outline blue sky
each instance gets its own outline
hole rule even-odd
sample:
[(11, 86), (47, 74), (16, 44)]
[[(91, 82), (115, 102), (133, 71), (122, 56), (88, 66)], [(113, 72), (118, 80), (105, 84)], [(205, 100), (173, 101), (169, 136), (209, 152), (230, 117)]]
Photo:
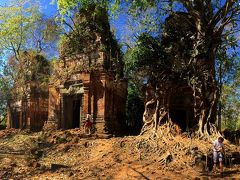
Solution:
[[(110, 21), (111, 26), (115, 31), (116, 36), (119, 42), (123, 42), (123, 38), (125, 33), (126, 33), (126, 17), (123, 16), (125, 15), (120, 15), (119, 17), (115, 18)], [(57, 12), (57, 6), (56, 1), (53, 5), (52, 2), (51, 4), (52, 0), (38, 0), (38, 2), (40, 2), (41, 9), (40, 10), (43, 14), (49, 17), (54, 16)], [(3, 6), (8, 4), (13, 0), (0, 0), (0, 6)]]
[[(51, 1), (53, 0), (40, 0), (41, 5), (42, 7), (41, 11), (45, 14), (49, 16), (50, 16), (56, 13), (57, 9), (57, 5), (55, 4), (51, 4)], [(9, 3), (11, 0), (0, 0), (0, 5), (4, 6), (4, 5)]]
[(55, 14), (57, 11), (57, 6), (55, 2), (55, 4), (51, 4), (51, 1), (53, 0), (41, 0), (42, 10), (43, 13), (47, 15), (51, 15), (50, 16)]

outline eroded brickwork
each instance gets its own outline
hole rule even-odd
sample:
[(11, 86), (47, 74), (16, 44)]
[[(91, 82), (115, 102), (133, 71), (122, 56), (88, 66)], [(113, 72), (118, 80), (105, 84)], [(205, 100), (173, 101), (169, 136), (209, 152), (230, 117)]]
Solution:
[[(84, 72), (78, 76), (80, 80), (73, 81), (70, 86), (49, 86), (49, 97), (48, 120), (50, 123), (55, 122), (57, 127), (65, 129), (74, 128), (82, 128), (87, 114), (91, 114), (93, 118), (94, 125), (97, 133), (116, 133), (121, 130), (121, 124), (124, 123), (125, 108), (127, 92), (127, 82), (122, 80), (123, 81), (115, 81), (113, 74), (99, 71), (96, 71), (87, 73)], [(74, 117), (74, 113), (79, 113), (78, 122), (79, 120), (79, 126), (73, 126), (75, 120)], [(74, 112), (74, 104), (79, 111)], [(77, 101), (81, 101), (77, 104), (76, 103)]]
[[(123, 66), (120, 49), (110, 30), (107, 12), (105, 9), (100, 9), (101, 13), (94, 16), (91, 11), (82, 13), (79, 19), (74, 23), (84, 23), (84, 31), (92, 34), (80, 38), (82, 41), (73, 46), (69, 47), (71, 44), (71, 40), (66, 42), (60, 50), (60, 57), (54, 67), (54, 71), (52, 81), (48, 88), (48, 94), (46, 98), (40, 99), (34, 96), (34, 98), (30, 97), (26, 102), (26, 117), (23, 117), (27, 127), (34, 129), (44, 128), (44, 130), (53, 129), (60, 129), (82, 128), (87, 114), (90, 114), (93, 118), (93, 124), (97, 133), (119, 133), (124, 123), (125, 109), (127, 94), (127, 81), (123, 79)], [(13, 122), (23, 122), (20, 118)], [(96, 23), (99, 26), (92, 28)], [(17, 111), (22, 114), (23, 110)], [(69, 33), (75, 37), (73, 32)], [(14, 119), (13, 117), (9, 116), (9, 119)], [(70, 50), (75, 50), (75, 52), (70, 52)], [(93, 20), (97, 22), (92, 24)], [(93, 6), (92, 10), (97, 7)], [(88, 21), (87, 24), (83, 21)], [(48, 116), (45, 115), (47, 111)], [(85, 27), (86, 24), (90, 25)], [(11, 124), (9, 127), (13, 127)], [(22, 115), (17, 116), (22, 117)]]
[(24, 128), (30, 129), (34, 131), (39, 130), (41, 130), (44, 124), (48, 117), (48, 90), (47, 88), (36, 91), (34, 87), (32, 87), (27, 99), (23, 99), (18, 101), (12, 100), (10, 103), (10, 107), (8, 110), (7, 128), (15, 128), (26, 129)]

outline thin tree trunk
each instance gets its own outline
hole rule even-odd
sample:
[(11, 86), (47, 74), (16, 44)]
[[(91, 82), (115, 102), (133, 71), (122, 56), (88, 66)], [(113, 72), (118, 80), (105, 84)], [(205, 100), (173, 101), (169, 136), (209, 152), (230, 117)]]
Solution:
[[(223, 84), (222, 77), (223, 79), (222, 74), (222, 62), (220, 62), (219, 73), (219, 89), (218, 98), (220, 99), (222, 94), (222, 88)], [(218, 130), (221, 131), (222, 117), (221, 119), (222, 115), (222, 105), (221, 101), (219, 101), (218, 104)]]
[(156, 110), (155, 108), (154, 119), (155, 131), (157, 131), (157, 129), (159, 117), (160, 104), (159, 99), (157, 99)]

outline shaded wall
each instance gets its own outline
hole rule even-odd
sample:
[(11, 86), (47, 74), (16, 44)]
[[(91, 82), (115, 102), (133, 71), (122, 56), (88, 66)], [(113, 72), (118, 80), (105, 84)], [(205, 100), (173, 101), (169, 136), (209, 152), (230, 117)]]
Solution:
[(127, 93), (127, 81), (115, 81), (113, 73), (108, 73), (101, 71), (88, 72), (90, 73), (83, 72), (76, 74), (74, 80), (68, 81), (64, 84), (57, 87), (53, 86), (49, 86), (49, 105), (48, 112), (49, 110), (48, 122), (55, 122), (56, 127), (66, 129), (72, 128), (73, 116), (73, 108), (72, 108), (74, 100), (72, 99), (79, 99), (81, 103), (79, 104), (80, 112), (79, 120), (80, 124), (80, 128), (83, 127), (84, 122), (87, 114), (91, 114), (93, 118), (94, 125), (97, 133), (118, 133), (122, 131), (122, 126), (125, 122), (125, 108)]
[(183, 85), (184, 86), (181, 86), (173, 92), (171, 93), (170, 100), (169, 108), (170, 112), (170, 116), (171, 120), (175, 123), (180, 127), (182, 131), (187, 131), (195, 126), (196, 126), (196, 122), (194, 122), (194, 110), (193, 97), (191, 88)]
[(12, 100), (10, 103), (10, 107), (12, 107), (8, 109), (8, 114), (7, 127), (10, 128), (18, 128), (22, 129), (27, 128), (31, 130), (36, 131), (41, 130), (43, 126), (45, 121), (47, 121), (48, 117), (48, 90), (41, 91), (39, 90), (36, 92), (35, 88), (31, 88), (31, 92), (25, 100), (16, 101)]

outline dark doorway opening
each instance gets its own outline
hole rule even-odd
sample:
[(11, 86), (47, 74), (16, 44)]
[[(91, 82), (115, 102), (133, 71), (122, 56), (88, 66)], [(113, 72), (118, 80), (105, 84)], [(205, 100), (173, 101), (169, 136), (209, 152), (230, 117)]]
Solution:
[(14, 128), (18, 129), (19, 128), (20, 114), (21, 116), (20, 112), (15, 110), (12, 114), (12, 128)]
[(81, 104), (80, 99), (76, 99), (78, 100), (73, 100), (73, 104), (72, 111), (73, 109), (72, 113), (73, 111), (72, 118), (72, 128), (79, 128), (80, 126), (80, 110)]
[(63, 112), (61, 122), (61, 128), (66, 129), (80, 128), (81, 110), (82, 100), (82, 96), (80, 95), (74, 95), (70, 96), (64, 96), (63, 101)]
[(188, 119), (187, 115), (187, 111), (185, 110), (176, 109), (172, 109), (171, 111), (170, 109), (170, 117), (172, 121), (173, 122), (179, 126), (183, 132), (187, 130), (187, 117)]

